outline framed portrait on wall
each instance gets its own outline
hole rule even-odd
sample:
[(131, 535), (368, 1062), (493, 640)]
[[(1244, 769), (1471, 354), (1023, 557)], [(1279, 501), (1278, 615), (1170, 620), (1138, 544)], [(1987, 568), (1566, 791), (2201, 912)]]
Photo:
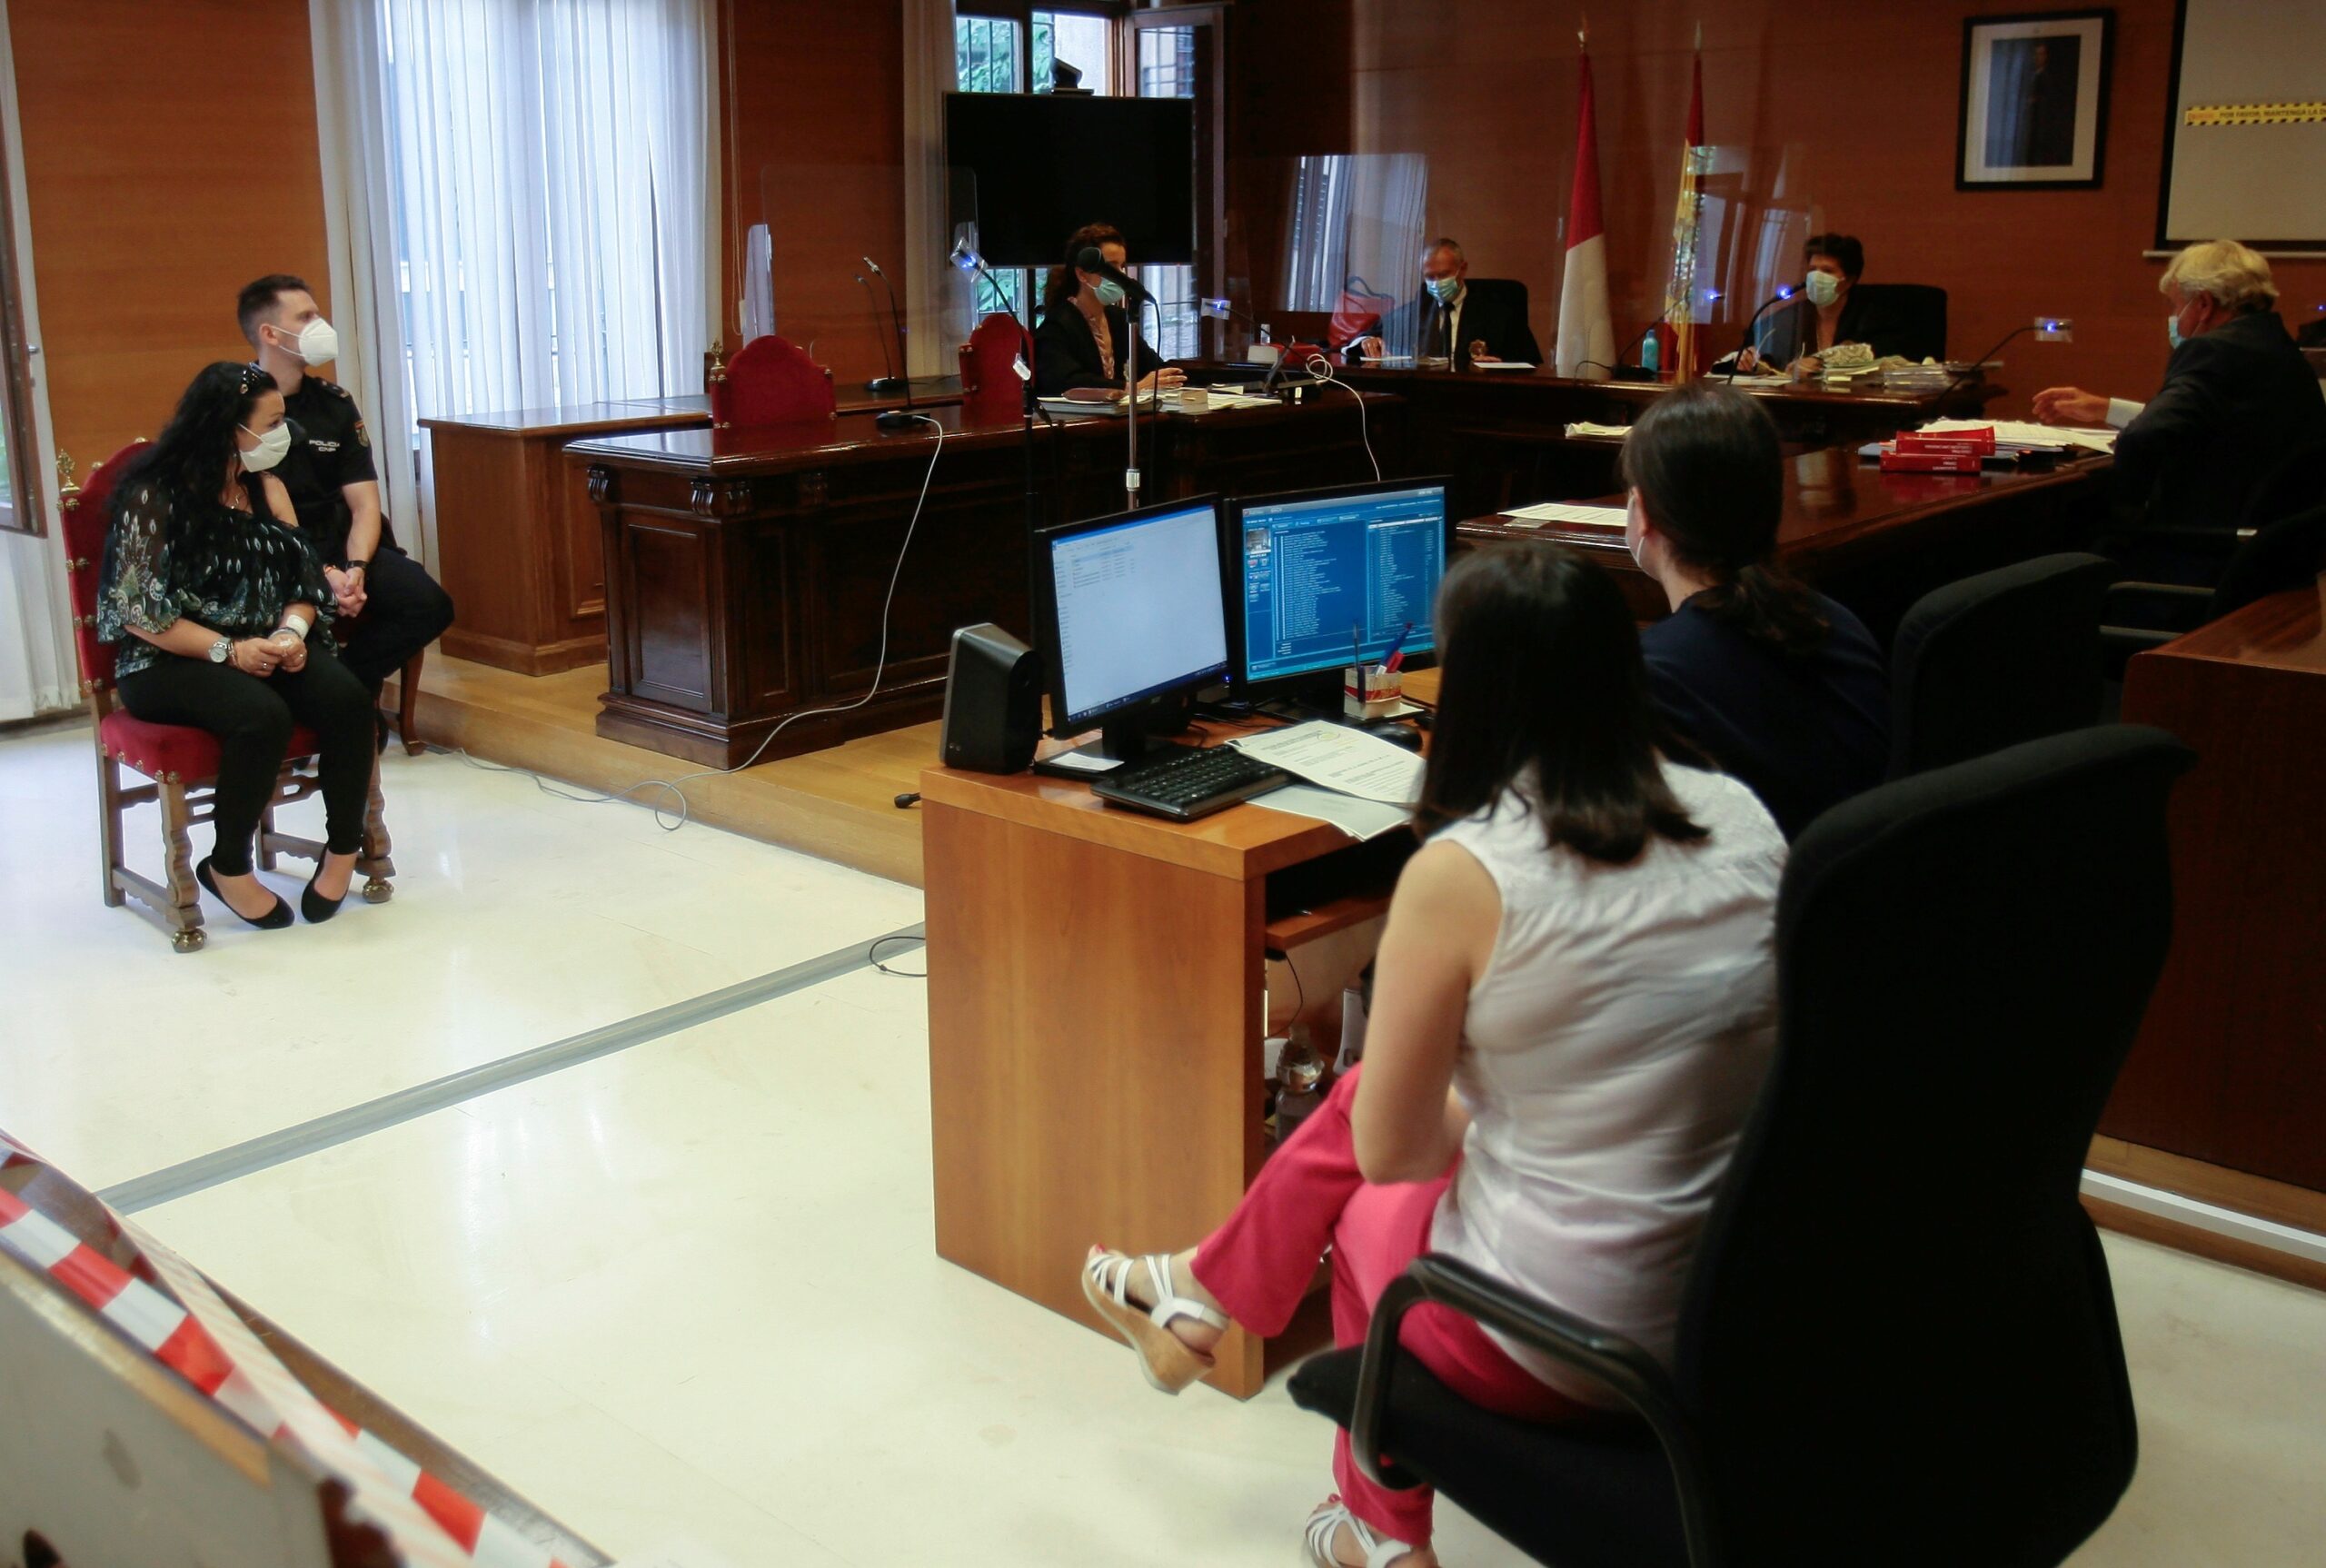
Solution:
[(2097, 188), (2102, 184), (2114, 15), (2112, 8), (1968, 19), (1964, 23), (1956, 186), (1959, 190)]

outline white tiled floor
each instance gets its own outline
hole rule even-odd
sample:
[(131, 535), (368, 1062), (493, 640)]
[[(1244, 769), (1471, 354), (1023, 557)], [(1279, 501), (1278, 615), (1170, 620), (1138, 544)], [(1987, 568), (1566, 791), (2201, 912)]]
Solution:
[[(940, 1262), (932, 1255), (923, 989), (916, 982), (860, 972), (727, 1018), (489, 1096), (149, 1211), (156, 1233), (503, 1478), (618, 1554), (687, 1536), (732, 1564), (1077, 1563), (1265, 1565), (1296, 1561), (1297, 1522), (1324, 1490), (1328, 1430), (1274, 1390), (1244, 1405), (1198, 1388), (1176, 1402), (1153, 1395), (1119, 1347)], [(567, 806), (442, 759), (393, 762), (404, 891), (319, 932), (222, 933), (208, 954), (181, 958), (135, 917), (96, 906), (78, 785), (84, 737), (0, 743), (0, 877), (56, 893), (42, 919), (0, 915), (0, 991), (15, 999), (0, 1039), (0, 1122), (101, 1183), (211, 1147), (422, 1078), (783, 965), (918, 918), (916, 894), (696, 828), (665, 838), (638, 810)], [(2076, 1568), (2222, 1568), (2312, 1562), (2326, 1523), (2314, 1479), (2326, 1463), (2326, 1297), (2114, 1237), (2108, 1243), (2143, 1422), (2140, 1479)], [(394, 940), (413, 969), (397, 1014), (350, 1006), (289, 1051), (246, 1021), (303, 1016), (268, 993), (309, 970), (286, 955), (331, 944), (314, 968), (336, 973)], [(123, 987), (189, 1020), (172, 1031), (109, 1027), (88, 999)], [(1447, 1509), (1439, 1543), (1454, 1564), (1510, 1564), (1515, 1555)], [(562, 944), (578, 953), (556, 985), (533, 975)], [(448, 1037), (420, 1043), (402, 1020), (417, 1015)]]
[[(485, 772), (448, 756), (388, 754), (384, 788), (399, 874), (393, 900), (377, 908), (353, 898), (331, 925), (256, 932), (209, 901), (206, 950), (182, 956), (136, 908), (107, 908), (99, 902), (93, 753), (84, 729), (0, 740), (0, 950), (6, 1048), (0, 1051), (0, 1123), (95, 1188), (458, 1070), (683, 1000), (911, 923), (920, 915), (915, 889), (697, 826), (663, 834), (640, 809), (557, 801), (518, 776)], [(158, 876), (161, 839), (153, 808), (132, 811), (125, 842), (134, 865)], [(313, 799), (284, 813), (285, 826), (320, 835), (321, 802)], [(275, 887), (295, 898), (303, 863), (286, 860)], [(194, 829), (197, 856), (210, 849), (207, 827)]]

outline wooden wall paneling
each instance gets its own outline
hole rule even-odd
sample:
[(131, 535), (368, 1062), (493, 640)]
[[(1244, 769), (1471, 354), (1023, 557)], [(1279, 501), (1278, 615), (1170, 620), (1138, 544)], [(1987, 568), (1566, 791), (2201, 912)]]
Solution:
[(57, 444), (89, 467), (134, 437), (155, 435), (194, 373), (206, 362), (250, 357), (233, 314), (236, 291), (260, 274), (285, 271), (309, 278), (327, 314), (332, 307), (306, 0), (164, 5), (146, 0), (15, 0), (7, 7), (16, 63), (27, 204), (50, 406)]
[[(2067, 382), (2139, 398), (2154, 392), (2164, 362), (2158, 262), (2142, 257), (2153, 234), (2175, 0), (2121, 0), (2102, 186), (2093, 191), (1955, 191), (1954, 145), (1963, 17), (2026, 12), (2023, 0), (1971, 0), (1954, 8), (1856, 4), (1854, 0), (1746, 0), (1711, 9), (1676, 0), (1641, 0), (1590, 17), (1610, 289), (1619, 343), (1661, 311), (1695, 29), (1702, 20), (1707, 134), (1724, 152), (1714, 186), (1744, 195), (1747, 229), (1774, 199), (1866, 243), (1869, 281), (1927, 282), (1950, 290), (1950, 349), (1973, 354), (2040, 313), (2074, 320), (2073, 343), (2011, 345), (2003, 412), (2023, 412), (2034, 389)], [(1238, 255), (1262, 319), (1281, 306), (1284, 159), (1301, 153), (1419, 152), (1430, 158), (1429, 229), (1462, 239), (1479, 274), (1520, 276), (1530, 284), (1533, 326), (1546, 350), (1554, 342), (1576, 108), (1574, 12), (1495, 1), (1273, 0), (1231, 15), (1229, 163)], [(2284, 315), (2299, 325), (2326, 300), (2326, 258), (2275, 262)], [(1882, 60), (1879, 111), (1838, 112), (1834, 71)], [(1725, 349), (1757, 301), (1736, 295), (1721, 305), (1712, 341)]]
[(731, 253), (723, 321), (731, 336), (739, 319), (740, 246), (752, 223), (769, 222), (774, 248), (775, 303), (780, 332), (831, 369), (843, 395), (882, 372), (882, 342), (890, 329), (885, 305), (873, 309), (855, 279), (868, 253), (890, 273), (901, 303), (910, 274), (918, 266), (943, 267), (945, 258), (906, 255), (902, 190), (902, 18), (900, 5), (850, 0), (736, 0), (726, 8), (730, 53), (725, 74), (733, 207), (725, 216)]

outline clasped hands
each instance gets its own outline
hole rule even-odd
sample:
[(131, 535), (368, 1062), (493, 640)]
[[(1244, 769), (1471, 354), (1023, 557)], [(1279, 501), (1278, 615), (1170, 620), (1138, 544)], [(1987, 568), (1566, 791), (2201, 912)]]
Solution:
[(337, 614), (343, 619), (353, 619), (361, 613), (367, 600), (364, 572), (361, 570), (325, 566), (324, 578), (333, 593)]
[(236, 670), (263, 679), (272, 675), (278, 668), (295, 674), (305, 668), (309, 652), (305, 642), (286, 628), (265, 638), (249, 638), (235, 640), (231, 646), (230, 661)]

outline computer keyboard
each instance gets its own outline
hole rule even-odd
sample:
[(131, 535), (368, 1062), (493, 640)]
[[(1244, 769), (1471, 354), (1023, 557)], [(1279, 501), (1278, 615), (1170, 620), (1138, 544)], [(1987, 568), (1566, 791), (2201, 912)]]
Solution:
[(1092, 791), (1111, 803), (1181, 821), (1192, 820), (1227, 808), (1288, 781), (1287, 773), (1251, 759), (1231, 746), (1199, 749), (1178, 749), (1160, 758), (1128, 764), (1093, 781)]

